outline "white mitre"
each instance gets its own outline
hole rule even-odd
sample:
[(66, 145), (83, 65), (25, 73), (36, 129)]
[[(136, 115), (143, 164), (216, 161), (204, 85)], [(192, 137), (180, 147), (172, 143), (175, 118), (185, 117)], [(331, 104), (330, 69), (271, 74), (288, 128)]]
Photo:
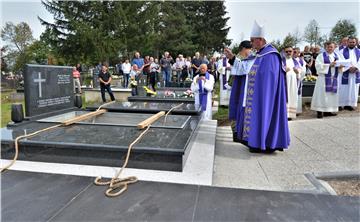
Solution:
[(264, 38), (265, 40), (265, 30), (263, 25), (259, 25), (257, 21), (255, 19), (254, 23), (250, 37), (251, 38)]

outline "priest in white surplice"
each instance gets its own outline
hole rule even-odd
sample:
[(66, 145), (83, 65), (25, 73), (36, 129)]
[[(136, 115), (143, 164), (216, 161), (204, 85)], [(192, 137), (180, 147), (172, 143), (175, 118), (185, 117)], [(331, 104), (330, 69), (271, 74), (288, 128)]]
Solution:
[(205, 120), (211, 120), (212, 118), (212, 93), (215, 81), (213, 75), (209, 74), (207, 71), (207, 65), (205, 64), (201, 64), (200, 67), (200, 73), (194, 77), (193, 81), (191, 85), (191, 89), (194, 94), (195, 98), (195, 106), (201, 106)]
[(222, 106), (227, 106), (229, 105), (229, 101), (231, 90), (231, 88), (228, 83), (230, 77), (230, 73), (231, 67), (229, 63), (228, 64), (228, 60), (224, 54), (219, 60), (217, 66), (217, 70), (219, 74), (220, 89), (220, 93), (219, 98), (220, 96), (219, 105)]
[(353, 37), (349, 37), (348, 42), (348, 47), (341, 50), (341, 53), (346, 60), (350, 60), (351, 64), (350, 66), (345, 66), (343, 72), (339, 78), (339, 107), (346, 109), (347, 110), (352, 111), (355, 109), (352, 107), (357, 107), (358, 99), (359, 88), (360, 78), (360, 49), (356, 48), (356, 39)]
[(339, 101), (338, 86), (338, 76), (342, 71), (342, 65), (338, 66), (336, 63), (337, 60), (343, 60), (343, 57), (339, 54), (334, 53), (335, 48), (335, 44), (331, 42), (325, 43), (326, 51), (318, 55), (315, 62), (315, 66), (317, 71), (318, 77), (315, 86), (314, 92), (311, 103), (311, 110), (317, 111), (317, 118), (323, 118), (323, 116), (335, 116), (336, 114), (332, 112), (338, 112)]
[(300, 73), (297, 77), (298, 96), (297, 105), (297, 109), (296, 113), (298, 114), (302, 113), (302, 91), (303, 81), (305, 77), (306, 73), (306, 63), (304, 59), (302, 54), (300, 52), (300, 48), (296, 47), (295, 49), (294, 47), (294, 56), (293, 54), (294, 59), (298, 62), (300, 69)]
[(287, 108), (288, 120), (291, 120), (296, 118), (297, 109), (298, 103), (298, 90), (297, 81), (300, 77), (301, 68), (300, 67), (298, 62), (293, 57), (293, 51), (292, 47), (286, 47), (284, 50), (283, 60), (283, 64), (285, 67), (286, 72), (287, 94)]

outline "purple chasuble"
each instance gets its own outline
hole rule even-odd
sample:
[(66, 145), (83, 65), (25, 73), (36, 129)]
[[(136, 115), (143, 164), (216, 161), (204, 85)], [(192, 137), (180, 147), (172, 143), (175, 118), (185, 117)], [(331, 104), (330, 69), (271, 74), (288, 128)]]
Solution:
[(222, 75), (223, 84), (222, 88), (223, 86), (223, 90), (227, 90), (227, 88), (225, 86), (227, 82), (226, 77), (227, 77), (226, 75), (227, 69), (226, 71), (227, 63), (227, 58), (225, 58), (227, 57), (223, 58), (223, 68), (225, 69), (224, 71), (224, 75)]
[[(338, 71), (338, 67), (335, 67), (335, 73), (333, 77), (331, 75), (331, 68), (330, 66), (327, 74), (325, 74), (325, 84), (326, 86), (325, 91), (328, 92), (337, 93), (337, 85)], [(328, 55), (327, 52), (323, 52), (324, 65), (325, 64), (330, 64), (330, 60)], [(338, 57), (335, 52), (334, 55), (335, 59), (334, 61), (338, 60)]]
[(242, 103), (240, 104), (239, 98), (241, 90), (240, 87), (240, 82), (242, 77), (247, 77), (245, 76), (241, 76), (235, 75), (231, 77), (233, 78), (233, 80), (232, 89), (231, 87), (231, 92), (229, 100), (229, 120), (236, 120), (237, 112), (239, 104), (240, 105), (242, 105)]
[[(199, 101), (201, 106), (201, 110), (204, 111), (206, 110), (207, 102), (207, 95), (208, 91), (203, 87), (202, 82), (203, 81), (198, 81), (199, 89)], [(206, 71), (205, 77), (208, 81), (210, 78), (210, 74), (207, 72)]]
[[(343, 73), (342, 78), (342, 82), (340, 82), (344, 85), (347, 85), (348, 83), (349, 73), (350, 73), (348, 69), (347, 71)], [(343, 55), (345, 59), (349, 59), (350, 57), (349, 52), (349, 48), (345, 48), (343, 51)], [(360, 55), (360, 50), (356, 48), (354, 48), (356, 56), (356, 61), (359, 61)], [(355, 83), (360, 83), (360, 72), (359, 70), (355, 73), (356, 77)]]
[(247, 142), (247, 145), (252, 148), (256, 148), (264, 150), (268, 148), (272, 149), (281, 148), (287, 149), (290, 143), (290, 134), (288, 126), (286, 103), (285, 70), (283, 69), (282, 60), (277, 50), (272, 45), (267, 45), (258, 52), (257, 57), (248, 75), (248, 81), (246, 103), (246, 107), (238, 112), (237, 129), (239, 139)]
[[(245, 91), (244, 85), (245, 87), (246, 77), (247, 73), (242, 73), (245, 75), (234, 75), (232, 76), (233, 80), (230, 97), (229, 100), (229, 120), (237, 120), (238, 113), (241, 109), (243, 105), (244, 89)], [(247, 61), (255, 59), (255, 56), (250, 56), (240, 61), (244, 62), (248, 62)]]

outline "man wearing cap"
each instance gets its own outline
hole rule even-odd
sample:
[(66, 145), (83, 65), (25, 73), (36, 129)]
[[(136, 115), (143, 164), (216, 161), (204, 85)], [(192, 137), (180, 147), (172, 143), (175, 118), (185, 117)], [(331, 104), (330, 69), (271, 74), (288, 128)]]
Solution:
[(195, 96), (195, 105), (197, 105), (201, 106), (201, 109), (204, 113), (204, 119), (207, 120), (211, 120), (212, 118), (212, 93), (214, 85), (214, 79), (213, 75), (209, 74), (207, 71), (207, 65), (205, 64), (201, 64), (199, 68), (200, 72), (199, 74), (195, 76), (191, 85), (191, 89)]
[(231, 91), (229, 103), (229, 120), (235, 120), (235, 125), (232, 125), (233, 135), (233, 142), (240, 142), (237, 137), (237, 130), (236, 126), (239, 125), (238, 121), (242, 118), (238, 117), (243, 113), (245, 108), (244, 95), (246, 93), (247, 83), (247, 75), (251, 67), (255, 60), (255, 56), (251, 55), (251, 51), (252, 47), (250, 41), (245, 40), (240, 43), (239, 48), (239, 56), (238, 58), (233, 55), (230, 49), (226, 48), (224, 50), (225, 54), (229, 60), (230, 65), (232, 66), (231, 71), (232, 86)]
[(246, 94), (244, 94), (245, 108), (239, 117), (237, 125), (238, 139), (248, 146), (251, 152), (262, 152), (260, 151), (272, 152), (276, 150), (282, 150), (288, 148), (290, 141), (290, 135), (288, 126), (286, 104), (285, 71), (283, 68), (280, 55), (274, 47), (266, 43), (265, 37), (264, 28), (255, 21), (251, 35), (251, 39), (252, 47), (257, 50), (256, 58), (248, 74)]

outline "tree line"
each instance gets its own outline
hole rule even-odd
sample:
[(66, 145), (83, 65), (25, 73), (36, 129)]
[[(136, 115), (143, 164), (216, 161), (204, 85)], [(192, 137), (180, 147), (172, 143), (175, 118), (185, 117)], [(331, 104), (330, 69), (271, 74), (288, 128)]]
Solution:
[[(1, 47), (1, 70), (17, 72), (21, 70), (26, 63), (50, 64), (59, 65), (73, 65), (77, 63), (89, 65), (94, 65), (101, 61), (106, 61), (111, 64), (115, 64), (123, 57), (131, 57), (135, 51), (140, 51), (142, 55), (148, 55), (159, 57), (164, 51), (168, 51), (175, 55), (180, 53), (191, 56), (196, 50), (204, 54), (211, 54), (215, 51), (221, 51), (223, 47), (231, 45), (231, 40), (226, 38), (230, 28), (226, 24), (229, 18), (223, 1), (42, 1), (43, 6), (55, 17), (53, 24), (39, 17), (40, 22), (46, 27), (39, 40), (34, 39), (29, 25), (24, 22), (17, 24), (7, 22), (1, 31), (1, 39), (8, 44)], [(312, 44), (322, 45), (324, 41), (329, 39), (339, 42), (342, 37), (356, 34), (355, 24), (348, 20), (339, 20), (332, 29), (329, 36), (320, 36), (321, 28), (316, 20), (311, 20), (303, 34), (297, 29), (287, 35), (282, 41), (278, 40), (272, 42), (279, 50), (286, 45), (295, 46), (302, 41)]]
[(226, 25), (228, 19), (223, 1), (121, 1), (42, 1), (43, 5), (54, 17), (55, 23), (50, 23), (39, 17), (42, 24), (46, 26), (46, 42), (60, 55), (68, 62), (73, 61), (88, 63), (96, 63), (100, 61), (109, 61), (118, 60), (119, 57), (132, 55), (135, 51), (139, 51), (143, 54), (158, 56), (166, 50), (174, 54), (182, 53), (190, 56), (197, 50), (206, 53), (218, 50), (225, 44), (232, 43), (227, 37), (229, 29)]
[(297, 46), (300, 42), (304, 41), (310, 44), (311, 46), (316, 45), (322, 46), (326, 41), (333, 41), (339, 43), (343, 37), (356, 36), (357, 31), (355, 25), (352, 21), (345, 19), (341, 19), (337, 21), (337, 22), (331, 30), (329, 36), (325, 35), (321, 35), (321, 31), (322, 27), (320, 27), (317, 21), (313, 19), (309, 23), (305, 28), (303, 35), (297, 27), (292, 33), (287, 34), (283, 41), (277, 40), (272, 41), (272, 43), (279, 51), (288, 46)]

